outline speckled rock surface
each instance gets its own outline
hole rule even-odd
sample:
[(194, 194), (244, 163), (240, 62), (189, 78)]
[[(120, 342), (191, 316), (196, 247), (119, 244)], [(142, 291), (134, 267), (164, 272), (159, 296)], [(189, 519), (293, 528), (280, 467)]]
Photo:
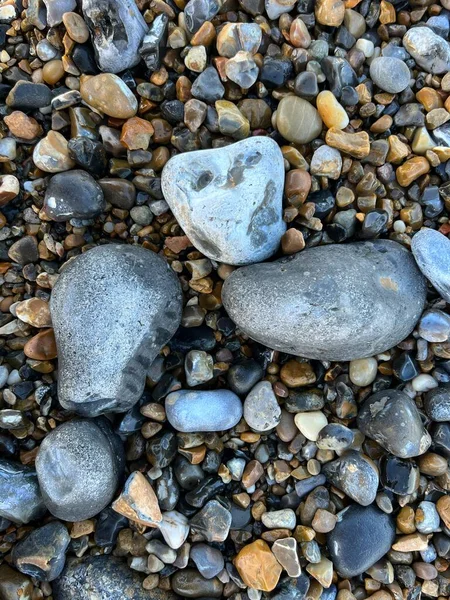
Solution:
[(431, 28), (422, 26), (412, 28), (403, 36), (403, 45), (419, 66), (429, 73), (437, 74), (441, 74), (450, 70), (450, 45), (444, 38), (436, 34)]
[(167, 418), (174, 429), (181, 432), (196, 432), (219, 431), (232, 428), (238, 423), (242, 416), (242, 403), (238, 396), (229, 390), (201, 391), (180, 390), (171, 393), (167, 396), (165, 405)]
[(415, 234), (412, 240), (412, 251), (415, 259), (421, 271), (447, 302), (450, 302), (450, 240), (445, 236), (439, 232), (428, 228), (424, 228)]
[(446, 384), (429, 391), (424, 398), (424, 406), (427, 416), (434, 421), (441, 422), (450, 421), (450, 384)]
[(104, 416), (95, 421), (84, 419), (77, 419), (64, 423), (47, 435), (40, 447), (36, 460), (36, 469), (44, 501), (49, 511), (58, 518), (68, 521), (78, 521), (87, 519), (99, 513), (112, 499), (118, 487), (124, 466), (124, 458), (122, 444), (119, 438), (113, 433), (109, 424)]
[(64, 269), (53, 291), (50, 304), (59, 357), (58, 397), (62, 405), (85, 416), (94, 416), (101, 413), (125, 411), (138, 401), (144, 388), (146, 372), (159, 351), (175, 333), (181, 318), (181, 290), (177, 279), (164, 260), (152, 252), (138, 247), (112, 244), (92, 249), (78, 257)]
[(375, 499), (379, 483), (379, 479), (377, 470), (373, 462), (368, 459), (360, 453), (353, 450), (349, 450), (335, 460), (329, 462), (324, 465), (321, 472), (325, 475), (330, 483), (342, 491), (360, 505), (367, 506), (373, 503)]
[(401, 60), (396, 58), (383, 56), (374, 59), (371, 63), (370, 68), (370, 75), (375, 84), (383, 90), (389, 93), (398, 93), (402, 91), (408, 86), (411, 76), (408, 66)]
[(46, 511), (39, 485), (35, 469), (20, 464), (0, 457), (0, 516), (10, 520), (18, 524), (25, 524), (30, 522), (43, 516)]
[(282, 196), (284, 176), (283, 158), (278, 146), (270, 138), (257, 136), (222, 148), (181, 154), (172, 158), (164, 168), (162, 176), (162, 187), (165, 198), (183, 230), (198, 250), (210, 258), (227, 264), (240, 265), (263, 261), (272, 255), (277, 249), (286, 224), (282, 221)]
[(426, 285), (410, 253), (396, 242), (378, 240), (373, 242), (316, 247), (276, 262), (245, 267), (234, 271), (224, 284), (222, 298), (229, 315), (242, 330), (253, 339), (274, 349), (310, 358), (332, 360), (350, 360), (373, 355), (389, 349), (405, 338), (412, 331), (424, 307)]

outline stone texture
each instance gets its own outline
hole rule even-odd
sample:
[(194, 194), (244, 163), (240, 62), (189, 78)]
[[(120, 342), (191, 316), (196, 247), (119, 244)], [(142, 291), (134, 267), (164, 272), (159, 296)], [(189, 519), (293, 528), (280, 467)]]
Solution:
[(279, 580), (282, 569), (268, 545), (265, 541), (259, 539), (248, 545), (243, 547), (233, 561), (244, 583), (248, 586), (255, 589), (267, 592), (272, 591), (276, 586)]
[(323, 121), (327, 128), (334, 127), (338, 129), (343, 129), (349, 124), (349, 118), (347, 113), (341, 104), (337, 100), (333, 93), (327, 89), (319, 93), (316, 100), (317, 109)]
[(387, 92), (395, 94), (403, 91), (408, 87), (411, 76), (409, 69), (405, 62), (396, 58), (383, 56), (374, 59), (370, 65), (370, 76), (373, 81), (378, 87)]
[(33, 151), (33, 161), (38, 168), (47, 173), (57, 173), (71, 169), (75, 166), (75, 162), (70, 157), (67, 142), (63, 135), (56, 131), (49, 131), (46, 137), (39, 141)]
[(44, 211), (52, 220), (60, 222), (72, 219), (90, 219), (98, 215), (105, 210), (106, 205), (102, 189), (92, 176), (84, 170), (77, 169), (62, 173), (58, 173), (52, 177), (46, 191), (44, 199)]
[(93, 416), (105, 412), (123, 412), (135, 404), (141, 396), (144, 388), (146, 372), (159, 351), (169, 340), (175, 332), (181, 319), (181, 290), (176, 277), (164, 260), (152, 252), (139, 247), (112, 244), (92, 249), (67, 264), (53, 289), (50, 306), (59, 356), (58, 398), (62, 405), (85, 416)]
[(450, 421), (450, 384), (444, 384), (428, 392), (424, 398), (424, 406), (427, 416), (434, 421), (441, 422)]
[(353, 450), (349, 450), (335, 460), (325, 463), (322, 468), (322, 472), (331, 484), (341, 490), (354, 501), (363, 506), (367, 506), (373, 503), (375, 499), (379, 482), (378, 472), (374, 464), (360, 453)]
[(276, 143), (266, 137), (254, 137), (223, 148), (179, 154), (170, 160), (164, 168), (162, 176), (162, 188), (165, 198), (181, 227), (197, 249), (210, 258), (228, 264), (245, 264), (262, 261), (271, 256), (277, 249), (286, 227), (282, 219), (282, 193), (284, 177), (283, 157)]
[(149, 71), (155, 71), (161, 66), (161, 49), (164, 45), (167, 35), (168, 16), (163, 13), (155, 17), (151, 24), (147, 34), (144, 37), (139, 52), (145, 63)]
[(244, 404), (244, 418), (248, 425), (254, 430), (260, 432), (266, 432), (271, 430), (277, 426), (280, 421), (281, 415), (281, 410), (274, 393), (272, 389), (272, 385), (266, 381), (261, 381), (254, 386), (245, 399)]
[(238, 396), (228, 390), (199, 391), (181, 390), (170, 393), (166, 398), (165, 408), (168, 421), (177, 431), (184, 432), (220, 431), (232, 428), (238, 423), (242, 416), (242, 404)]
[(44, 501), (49, 511), (58, 518), (68, 521), (78, 521), (87, 519), (99, 513), (112, 499), (119, 484), (124, 465), (123, 449), (119, 438), (114, 434), (108, 421), (103, 417), (94, 421), (78, 419), (64, 423), (49, 433), (42, 442), (36, 460), (36, 469)]
[(31, 521), (41, 518), (45, 512), (45, 507), (39, 486), (35, 469), (0, 457), (0, 516), (20, 525), (29, 523)]
[(438, 74), (444, 73), (450, 70), (450, 45), (444, 38), (436, 34), (433, 30), (428, 27), (415, 27), (408, 30), (403, 37), (403, 45), (419, 66), (429, 73)]
[(39, 328), (44, 327), (52, 327), (49, 305), (48, 303), (36, 297), (34, 297), (22, 301), (16, 305), (16, 314), (20, 320), (31, 325), (31, 326)]
[(424, 228), (414, 235), (411, 247), (413, 254), (419, 268), (425, 276), (432, 284), (443, 298), (450, 303), (450, 281), (448, 275), (450, 271), (450, 240), (445, 236), (439, 232), (428, 228)]
[(234, 271), (225, 282), (222, 295), (224, 306), (235, 323), (251, 338), (272, 348), (296, 355), (323, 360), (350, 360), (376, 354), (393, 347), (410, 333), (419, 318), (424, 306), (426, 286), (409, 252), (395, 242), (384, 240), (377, 241), (343, 245), (323, 246), (306, 250), (294, 256), (276, 262), (245, 267)]
[(220, 30), (217, 36), (217, 40), (216, 44), (219, 55), (229, 58), (234, 57), (240, 50), (254, 54), (258, 51), (262, 38), (262, 30), (258, 23), (226, 23)]
[(116, 512), (141, 525), (149, 527), (157, 527), (162, 520), (162, 516), (156, 495), (148, 479), (140, 471), (135, 471), (128, 477), (123, 490), (119, 497), (113, 502), (112, 507)]

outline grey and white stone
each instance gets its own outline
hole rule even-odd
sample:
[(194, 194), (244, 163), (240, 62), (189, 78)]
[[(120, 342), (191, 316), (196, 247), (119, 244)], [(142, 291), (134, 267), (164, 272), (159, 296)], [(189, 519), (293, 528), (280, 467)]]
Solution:
[(242, 403), (238, 396), (229, 390), (221, 389), (222, 390), (200, 391), (181, 390), (170, 393), (166, 398), (165, 406), (167, 418), (172, 427), (178, 431), (187, 433), (194, 432), (222, 431), (233, 428), (242, 417)]
[(400, 93), (408, 87), (411, 77), (409, 69), (405, 62), (397, 58), (383, 56), (374, 59), (370, 65), (370, 76), (374, 83), (382, 90), (392, 94)]
[(435, 504), (429, 501), (421, 501), (416, 509), (415, 520), (415, 525), (418, 532), (426, 535), (440, 530), (440, 517)]
[(356, 576), (364, 572), (385, 555), (389, 550), (395, 538), (395, 528), (394, 519), (374, 506), (364, 507), (354, 504), (340, 513), (338, 521), (334, 529), (327, 537), (327, 546), (335, 568), (342, 577), (347, 578)]
[(35, 469), (0, 457), (0, 517), (21, 525), (40, 518), (45, 514), (46, 510), (39, 485)]
[(36, 458), (36, 469), (44, 501), (48, 509), (55, 517), (68, 521), (80, 521), (95, 516), (110, 503), (118, 487), (124, 466), (124, 457), (122, 444), (119, 437), (114, 434), (108, 420), (104, 417), (95, 420), (77, 419), (66, 422), (54, 429), (44, 438)]
[(190, 350), (185, 357), (185, 365), (186, 380), (189, 387), (193, 387), (205, 383), (213, 378), (213, 357), (204, 351), (198, 350)]
[(232, 514), (220, 503), (216, 500), (210, 500), (205, 505), (191, 520), (191, 529), (192, 533), (201, 535), (208, 542), (224, 542), (228, 536), (232, 521)]
[(447, 302), (450, 302), (450, 241), (446, 236), (435, 230), (424, 228), (415, 234), (412, 239), (411, 249), (419, 268), (440, 294)]
[(291, 508), (286, 508), (281, 510), (269, 511), (262, 514), (261, 519), (264, 526), (269, 529), (273, 529), (284, 528), (292, 530), (296, 528), (297, 518), (295, 512)]
[(354, 501), (363, 506), (367, 506), (374, 502), (378, 488), (379, 480), (377, 469), (371, 461), (358, 452), (353, 450), (349, 450), (335, 460), (325, 463), (322, 467), (322, 472), (330, 483), (337, 488), (341, 490)]
[(59, 358), (58, 398), (63, 407), (87, 416), (94, 416), (106, 412), (124, 412), (139, 400), (144, 389), (146, 373), (160, 350), (170, 339), (177, 329), (181, 319), (182, 303), (180, 286), (176, 276), (163, 259), (154, 253), (137, 246), (111, 244), (94, 248), (76, 258), (65, 266), (52, 292), (50, 305)]
[(227, 78), (243, 88), (250, 88), (257, 80), (259, 71), (258, 67), (250, 52), (239, 51), (236, 55), (228, 60), (225, 65), (225, 71)]
[(184, 543), (189, 533), (190, 526), (187, 517), (181, 513), (175, 510), (173, 510), (162, 513), (162, 521), (158, 524), (158, 528), (168, 546), (173, 549), (179, 549)]
[(340, 451), (350, 447), (354, 440), (354, 432), (340, 423), (329, 423), (319, 432), (316, 444), (319, 449), (326, 450)]
[(443, 384), (438, 387), (426, 393), (424, 399), (424, 406), (427, 416), (435, 422), (443, 422), (450, 421), (450, 384)]
[(270, 382), (266, 381), (261, 381), (254, 386), (245, 399), (243, 412), (245, 420), (250, 427), (256, 431), (260, 432), (264, 432), (272, 430), (279, 424), (281, 417), (281, 409), (278, 403)]
[(425, 26), (410, 28), (403, 37), (403, 45), (419, 66), (429, 73), (438, 74), (444, 73), (450, 70), (450, 45), (446, 40), (438, 35), (431, 29)]
[(438, 309), (432, 309), (425, 311), (419, 322), (418, 331), (419, 335), (428, 342), (442, 342), (447, 341), (450, 336), (450, 315)]
[(161, 50), (165, 42), (167, 35), (167, 27), (169, 19), (166, 14), (163, 13), (156, 16), (152, 22), (148, 32), (144, 37), (139, 52), (145, 63), (148, 69), (152, 72), (160, 68), (161, 62)]
[(265, 0), (265, 9), (269, 19), (274, 20), (279, 18), (283, 14), (291, 11), (295, 4), (295, 0)]
[(199, 543), (192, 546), (190, 553), (190, 558), (195, 564), (198, 570), (203, 577), (207, 579), (211, 579), (219, 574), (224, 569), (224, 558), (221, 551), (204, 543)]
[(97, 63), (101, 71), (112, 73), (118, 73), (134, 66), (140, 61), (139, 47), (148, 29), (147, 25), (134, 0), (82, 0), (82, 9), (84, 18), (90, 30), (92, 40), (96, 54)]
[(106, 206), (102, 189), (92, 176), (85, 171), (76, 169), (56, 174), (52, 177), (46, 191), (44, 201), (44, 211), (52, 220), (61, 222), (73, 219), (90, 219), (98, 215), (105, 210)]
[(195, 247), (209, 258), (228, 264), (239, 265), (262, 261), (270, 257), (277, 249), (286, 227), (282, 217), (282, 197), (284, 181), (283, 155), (276, 143), (271, 138), (255, 136), (225, 147), (179, 154), (167, 162), (162, 174), (162, 188), (165, 198), (178, 222)]
[(209, 21), (219, 12), (221, 4), (218, 0), (189, 0), (184, 9), (184, 16), (187, 30), (192, 34), (198, 30), (204, 22)]
[(414, 400), (399, 390), (390, 389), (377, 392), (369, 397), (360, 408), (357, 421), (359, 430), (367, 436), (374, 440), (390, 453), (399, 458), (410, 458), (423, 454), (431, 446), (431, 437), (424, 427), (418, 410)]
[(76, 0), (42, 0), (47, 10), (46, 15), (46, 19), (48, 27), (53, 27), (62, 23), (62, 18), (64, 13), (73, 11), (77, 6)]
[(376, 240), (368, 242), (314, 247), (275, 262), (244, 267), (236, 270), (225, 281), (222, 297), (225, 308), (238, 327), (251, 338), (273, 349), (300, 356), (322, 360), (351, 360), (378, 354), (391, 348), (404, 339), (413, 329), (422, 312), (426, 294), (426, 284), (415, 264), (410, 252), (396, 242), (385, 240)]

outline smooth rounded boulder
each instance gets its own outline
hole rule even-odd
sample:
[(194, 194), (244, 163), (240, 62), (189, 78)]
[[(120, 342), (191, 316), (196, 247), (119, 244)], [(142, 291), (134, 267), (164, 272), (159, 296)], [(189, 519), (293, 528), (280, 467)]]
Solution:
[(123, 412), (132, 407), (140, 398), (144, 389), (146, 374), (159, 351), (171, 338), (181, 321), (182, 297), (180, 285), (175, 274), (160, 256), (141, 247), (125, 245), (110, 244), (94, 248), (74, 259), (63, 270), (52, 292), (50, 306), (59, 359), (58, 396), (60, 404), (65, 408), (90, 417), (109, 412)]
[(316, 247), (274, 262), (243, 267), (233, 272), (225, 282), (222, 295), (224, 307), (237, 326), (251, 338), (273, 349), (299, 356), (320, 360), (347, 361), (375, 355), (392, 348), (411, 333), (423, 310), (426, 294), (426, 282), (417, 267), (411, 253), (398, 243), (388, 240), (376, 240), (345, 245), (336, 244)]

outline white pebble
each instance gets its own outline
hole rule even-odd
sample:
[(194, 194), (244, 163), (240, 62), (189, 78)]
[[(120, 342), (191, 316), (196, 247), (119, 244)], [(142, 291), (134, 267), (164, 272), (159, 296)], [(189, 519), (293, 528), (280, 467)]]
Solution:
[(369, 40), (363, 38), (359, 38), (356, 43), (355, 46), (358, 50), (362, 51), (365, 57), (369, 58), (373, 56), (375, 47), (373, 42)]
[(425, 374), (420, 374), (414, 378), (411, 382), (412, 387), (415, 392), (419, 393), (426, 392), (434, 388), (438, 387), (438, 383), (431, 375)]
[(376, 359), (372, 357), (367, 358), (357, 359), (349, 362), (349, 376), (352, 383), (358, 386), (362, 387), (370, 385), (376, 379), (378, 363)]
[(3, 388), (7, 381), (9, 374), (8, 368), (4, 365), (0, 366), (0, 388)]
[(7, 380), (7, 384), (9, 385), (13, 385), (21, 382), (22, 380), (17, 369), (13, 369), (10, 373)]
[(310, 412), (296, 413), (294, 420), (297, 427), (306, 438), (311, 441), (316, 441), (319, 433), (328, 423), (327, 419), (323, 412), (319, 411), (312, 411)]
[(406, 225), (403, 221), (399, 220), (398, 220), (393, 223), (393, 225), (394, 231), (398, 233), (405, 233), (406, 231)]

